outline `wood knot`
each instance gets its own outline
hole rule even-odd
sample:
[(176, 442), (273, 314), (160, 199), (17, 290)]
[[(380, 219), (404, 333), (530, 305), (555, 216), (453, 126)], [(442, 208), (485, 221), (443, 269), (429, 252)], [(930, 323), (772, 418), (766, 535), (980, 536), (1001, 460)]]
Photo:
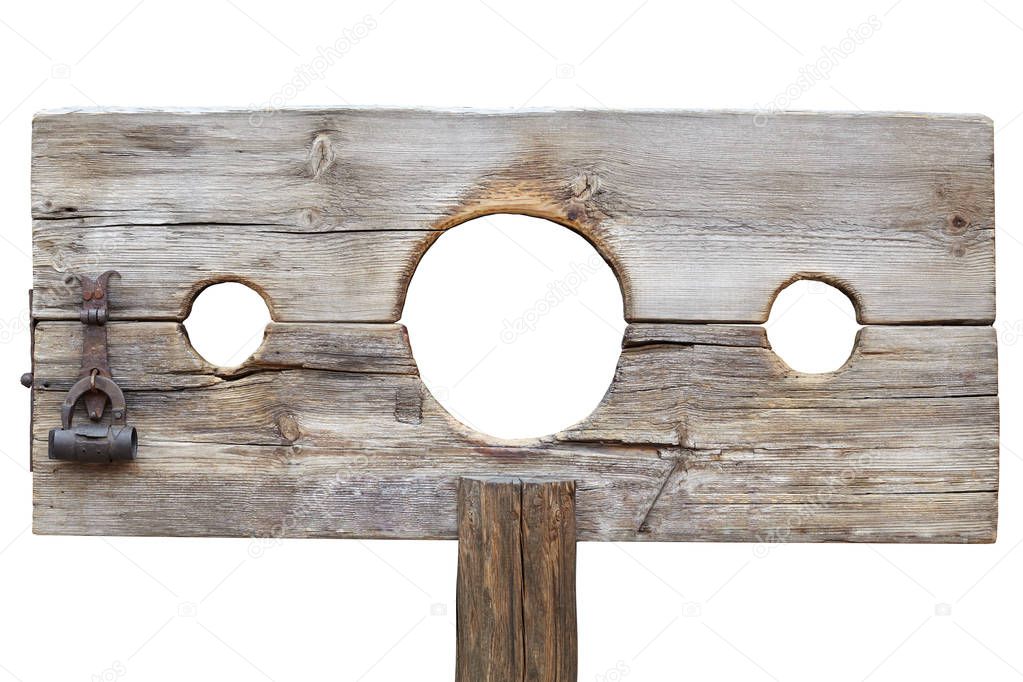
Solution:
[(594, 173), (586, 172), (578, 175), (570, 182), (570, 190), (573, 198), (582, 201), (587, 201), (600, 191), (601, 183), (599, 176)]
[(297, 419), (292, 413), (283, 413), (276, 418), (276, 425), (277, 431), (282, 438), (290, 444), (301, 438), (303, 434)]
[(332, 142), (328, 134), (321, 133), (314, 138), (309, 155), (309, 166), (311, 175), (314, 179), (318, 179), (328, 170), (335, 160), (335, 155)]
[(965, 233), (969, 227), (970, 224), (968, 220), (959, 214), (954, 214), (948, 218), (946, 231), (952, 235), (961, 235)]
[(301, 210), (299, 214), (300, 222), (301, 225), (306, 228), (315, 228), (322, 222), (322, 212), (316, 208), (307, 208)]
[(595, 198), (601, 191), (602, 182), (597, 174), (590, 172), (584, 172), (574, 177), (568, 185), (569, 194), (565, 207), (565, 215), (571, 222), (596, 222), (603, 213), (596, 204)]

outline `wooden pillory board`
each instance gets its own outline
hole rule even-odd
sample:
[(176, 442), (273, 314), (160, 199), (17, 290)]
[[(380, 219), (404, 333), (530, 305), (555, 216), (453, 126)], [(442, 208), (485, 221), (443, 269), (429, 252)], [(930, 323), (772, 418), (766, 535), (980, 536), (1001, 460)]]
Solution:
[[(992, 125), (983, 117), (931, 115), (584, 111), (504, 113), (335, 109), (269, 112), (68, 112), (37, 115), (33, 132), (33, 414), (34, 530), (50, 534), (459, 539), (458, 680), (568, 680), (575, 677), (574, 541), (720, 541), (991, 542), (995, 539), (998, 485)], [(497, 211), (555, 220), (585, 236), (611, 264), (621, 283), (628, 326), (616, 375), (601, 405), (583, 422), (552, 436), (513, 444), (475, 432), (449, 416), (422, 385), (399, 317), (409, 279), (425, 249), (448, 227)], [(111, 268), (121, 273), (110, 287), (109, 360), (140, 438), (136, 461), (88, 465), (47, 459), (47, 435), (78, 372), (82, 349), (81, 294), (70, 275), (96, 275)], [(777, 290), (798, 278), (824, 279), (850, 295), (863, 326), (847, 365), (832, 374), (808, 375), (792, 371), (770, 350), (762, 326)], [(199, 290), (220, 281), (241, 281), (263, 293), (273, 316), (261, 348), (237, 370), (213, 367), (193, 352), (181, 324)]]

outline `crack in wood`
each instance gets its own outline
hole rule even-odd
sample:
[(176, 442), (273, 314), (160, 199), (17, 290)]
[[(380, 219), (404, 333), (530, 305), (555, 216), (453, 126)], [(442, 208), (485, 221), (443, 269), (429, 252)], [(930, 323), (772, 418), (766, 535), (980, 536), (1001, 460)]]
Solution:
[(652, 513), (654, 508), (666, 489), (669, 483), (683, 461), (682, 456), (674, 458), (673, 464), (666, 474), (653, 499), (644, 513), (637, 529), (637, 533), (646, 534), (650, 532), (648, 521)]

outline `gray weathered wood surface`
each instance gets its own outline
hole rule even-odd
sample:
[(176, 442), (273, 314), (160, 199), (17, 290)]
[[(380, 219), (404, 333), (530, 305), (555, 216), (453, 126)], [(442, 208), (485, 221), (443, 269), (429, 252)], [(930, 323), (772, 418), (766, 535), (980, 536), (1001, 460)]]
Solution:
[[(455, 538), (457, 477), (496, 475), (576, 481), (579, 540), (667, 540), (985, 542), (995, 539), (998, 482), (992, 131), (987, 118), (924, 115), (778, 114), (755, 126), (752, 114), (667, 112), (495, 113), (368, 110), (279, 111), (254, 128), (246, 112), (42, 114), (35, 119), (33, 149), (35, 373), (33, 443), (35, 530), (43, 533)], [(469, 430), (448, 415), (421, 384), (399, 318), (406, 286), (419, 257), (443, 229), (489, 212), (519, 212), (550, 218), (582, 233), (602, 251), (621, 279), (629, 324), (615, 382), (592, 416), (564, 432), (530, 442), (505, 442)], [(111, 292), (110, 361), (141, 437), (138, 461), (109, 467), (47, 461), (46, 433), (56, 422), (63, 393), (77, 375), (81, 340), (77, 289), (62, 282), (68, 272), (98, 273), (111, 267), (122, 271)], [(852, 297), (864, 326), (849, 362), (834, 374), (806, 375), (792, 371), (772, 353), (760, 326), (778, 288), (803, 275), (834, 282)], [(180, 324), (200, 288), (224, 279), (247, 282), (265, 294), (274, 317), (260, 350), (238, 370), (213, 368), (193, 352)]]

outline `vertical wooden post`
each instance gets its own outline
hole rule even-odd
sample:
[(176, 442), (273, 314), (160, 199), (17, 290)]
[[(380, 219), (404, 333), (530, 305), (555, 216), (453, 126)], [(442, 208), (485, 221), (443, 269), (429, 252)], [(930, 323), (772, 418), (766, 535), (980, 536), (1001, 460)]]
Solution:
[(537, 481), (460, 479), (458, 495), (459, 541), (457, 591), (457, 643), (456, 682), (577, 682), (577, 641), (575, 579), (575, 483), (570, 481), (546, 482)]
[(546, 482), (524, 482), (522, 486), (523, 607), (525, 636), (525, 680), (532, 682), (576, 682), (578, 656), (576, 610), (576, 530), (574, 481)]
[(460, 479), (458, 499), (459, 536), (456, 605), (456, 682), (519, 682), (524, 680), (524, 652), (525, 642), (522, 605), (523, 593), (521, 530), (521, 485), (516, 481), (487, 481)]

